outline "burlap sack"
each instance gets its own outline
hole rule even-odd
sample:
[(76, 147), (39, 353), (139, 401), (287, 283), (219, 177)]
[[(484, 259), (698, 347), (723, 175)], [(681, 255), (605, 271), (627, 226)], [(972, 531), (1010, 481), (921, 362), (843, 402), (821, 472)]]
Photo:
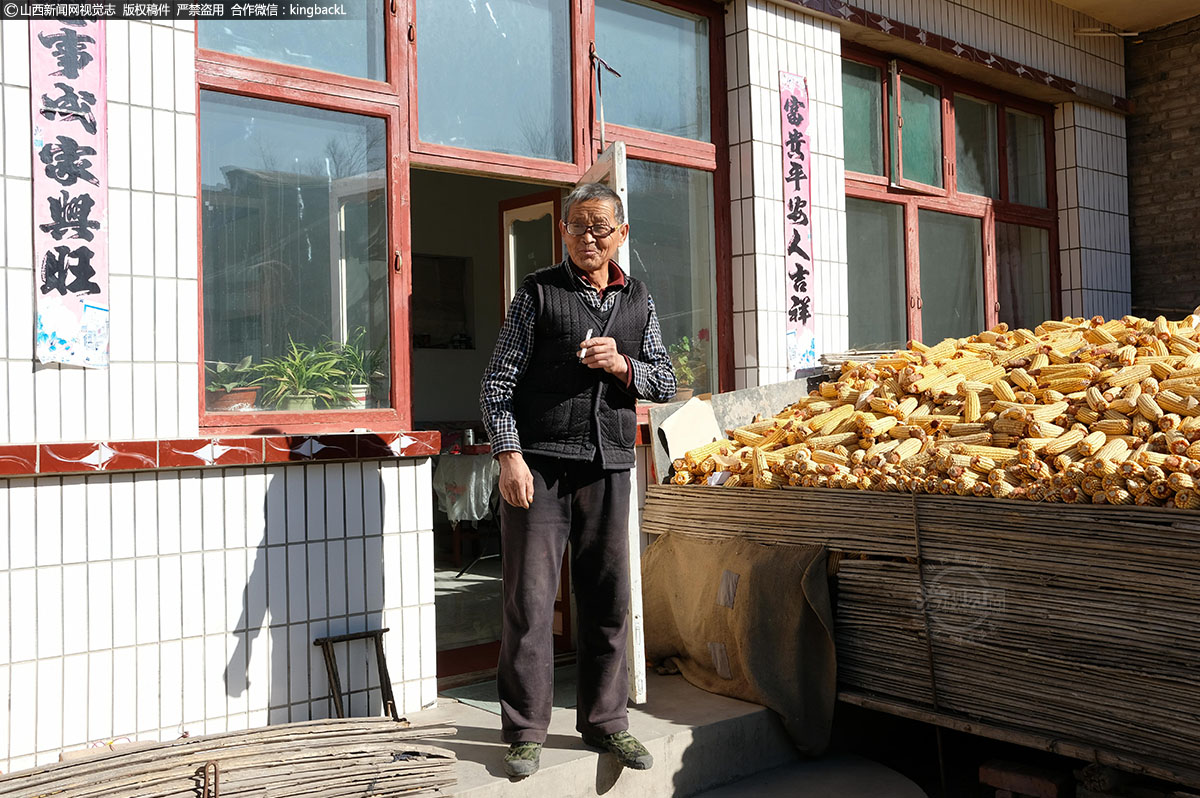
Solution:
[(800, 752), (817, 755), (828, 745), (836, 694), (836, 662), (825, 550), (822, 546), (767, 545), (737, 539), (714, 541), (675, 534), (662, 535), (642, 556), (646, 651), (651, 662), (672, 662), (689, 682), (705, 690), (763, 705), (778, 713)]

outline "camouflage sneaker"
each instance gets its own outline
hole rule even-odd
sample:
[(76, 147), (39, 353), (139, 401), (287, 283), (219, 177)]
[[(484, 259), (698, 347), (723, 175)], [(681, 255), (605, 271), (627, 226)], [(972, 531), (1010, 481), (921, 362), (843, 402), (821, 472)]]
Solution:
[(591, 746), (603, 749), (613, 754), (621, 765), (630, 769), (643, 770), (649, 769), (653, 763), (653, 758), (646, 748), (634, 737), (627, 731), (622, 730), (606, 736), (598, 737), (583, 735), (584, 742)]
[(520, 742), (511, 744), (504, 758), (505, 771), (508, 776), (516, 778), (528, 777), (538, 770), (540, 762), (540, 753), (543, 747), (541, 743), (531, 742)]

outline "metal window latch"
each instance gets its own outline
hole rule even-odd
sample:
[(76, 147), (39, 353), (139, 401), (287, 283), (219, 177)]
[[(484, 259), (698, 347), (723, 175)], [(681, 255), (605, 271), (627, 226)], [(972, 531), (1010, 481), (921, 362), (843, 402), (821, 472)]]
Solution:
[(396, 273), (400, 273), (402, 268), (402, 257), (400, 251), (396, 250), (394, 253), (393, 264), (393, 268)]
[(410, 23), (408, 27), (407, 37), (409, 42), (411, 43), (415, 42), (415, 24)]

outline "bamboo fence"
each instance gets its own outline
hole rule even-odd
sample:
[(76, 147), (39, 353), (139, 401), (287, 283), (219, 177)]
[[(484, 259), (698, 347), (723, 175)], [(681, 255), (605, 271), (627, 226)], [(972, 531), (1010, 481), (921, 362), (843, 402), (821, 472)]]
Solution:
[(130, 744), (88, 756), (0, 776), (0, 796), (27, 798), (237, 798), (253, 796), (327, 798), (447, 795), (456, 782), (456, 758), (451, 751), (419, 742), (423, 738), (453, 735), (454, 729), (447, 727), (415, 727), (387, 718), (350, 718), (301, 722), (176, 740), (160, 744)]
[(1200, 538), (1200, 512), (1150, 507), (1025, 502), (919, 494), (867, 493), (800, 488), (765, 491), (735, 491), (656, 484), (648, 489), (642, 526), (646, 532), (681, 534), (713, 539), (734, 536), (766, 543), (825, 543), (836, 566), (836, 628), (841, 700), (1200, 787)]

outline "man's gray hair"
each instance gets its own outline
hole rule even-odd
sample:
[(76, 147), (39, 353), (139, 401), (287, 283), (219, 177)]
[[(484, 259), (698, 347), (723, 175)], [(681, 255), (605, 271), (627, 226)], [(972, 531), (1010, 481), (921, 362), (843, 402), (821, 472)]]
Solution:
[(599, 183), (585, 183), (576, 187), (568, 194), (563, 203), (563, 215), (564, 219), (568, 218), (572, 207), (579, 202), (594, 200), (600, 200), (610, 202), (614, 209), (614, 215), (615, 223), (619, 226), (625, 223), (625, 216), (623, 203), (618, 193), (606, 185)]

